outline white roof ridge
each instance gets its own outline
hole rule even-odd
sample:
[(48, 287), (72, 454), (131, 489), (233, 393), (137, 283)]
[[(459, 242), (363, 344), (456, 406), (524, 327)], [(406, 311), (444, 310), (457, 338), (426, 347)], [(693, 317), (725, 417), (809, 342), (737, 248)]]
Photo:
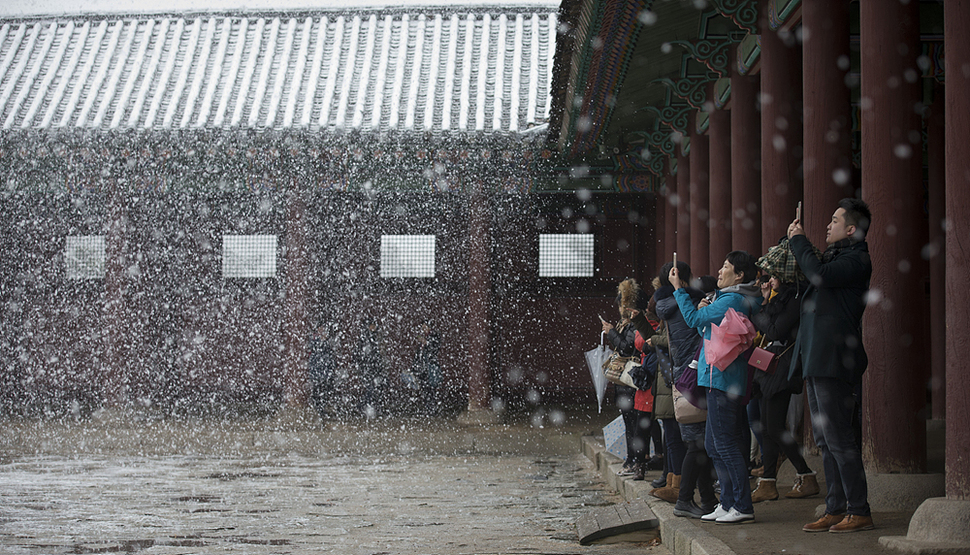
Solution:
[(371, 12), (349, 16), (326, 13), (268, 18), (201, 15), (193, 19), (105, 18), (84, 20), (0, 22), (0, 117), (6, 129), (53, 129), (68, 126), (94, 130), (219, 128), (240, 129), (289, 128), (398, 131), (513, 133), (548, 120), (556, 25), (554, 9), (531, 12), (476, 12), (468, 10), (443, 13)]

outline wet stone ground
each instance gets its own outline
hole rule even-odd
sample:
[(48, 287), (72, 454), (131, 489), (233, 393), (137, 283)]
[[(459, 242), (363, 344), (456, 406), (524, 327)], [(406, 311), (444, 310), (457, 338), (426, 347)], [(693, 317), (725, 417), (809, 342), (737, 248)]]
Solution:
[[(0, 553), (33, 555), (99, 553), (178, 554), (248, 553), (433, 554), (479, 554), (666, 553), (662, 546), (651, 547), (646, 541), (607, 545), (579, 546), (574, 524), (582, 513), (621, 500), (606, 491), (569, 432), (553, 431), (557, 441), (548, 442), (541, 431), (503, 427), (487, 429), (484, 438), (474, 430), (417, 432), (409, 428), (406, 450), (394, 441), (382, 441), (380, 450), (326, 449), (334, 436), (355, 433), (371, 440), (379, 439), (374, 430), (304, 428), (228, 430), (230, 448), (199, 449), (199, 443), (218, 437), (195, 428), (154, 430), (139, 439), (137, 449), (98, 441), (97, 425), (55, 426), (33, 423), (26, 426), (8, 426), (0, 440)], [(87, 438), (82, 452), (57, 444), (76, 442), (79, 435)], [(504, 441), (517, 445), (515, 449), (499, 448)], [(201, 440), (186, 438), (199, 432)], [(239, 444), (261, 447), (239, 449)]]

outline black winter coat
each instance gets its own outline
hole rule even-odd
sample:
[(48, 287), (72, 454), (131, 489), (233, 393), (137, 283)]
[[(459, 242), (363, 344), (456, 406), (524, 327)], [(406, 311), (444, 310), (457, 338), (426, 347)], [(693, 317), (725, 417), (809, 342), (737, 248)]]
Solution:
[[(607, 336), (608, 341), (614, 350), (619, 356), (630, 357), (636, 355), (635, 340), (636, 328), (629, 322), (621, 331), (617, 331), (616, 327), (610, 330)], [(615, 402), (621, 411), (632, 410), (636, 389), (624, 385), (614, 384), (615, 392)]]
[(862, 241), (837, 250), (830, 262), (824, 263), (817, 258), (808, 239), (801, 234), (790, 238), (790, 245), (801, 269), (811, 283), (801, 303), (801, 317), (790, 371), (790, 377), (801, 371), (804, 377), (835, 377), (852, 384), (859, 384), (869, 361), (862, 342), (861, 322), (872, 272), (872, 265), (866, 242)]
[(762, 396), (766, 399), (783, 392), (793, 394), (801, 392), (803, 379), (800, 373), (790, 375), (788, 370), (791, 364), (794, 343), (799, 328), (801, 295), (805, 293), (808, 284), (785, 285), (762, 310), (752, 316), (751, 320), (755, 327), (765, 338), (765, 346), (774, 343), (779, 346), (770, 345), (767, 349), (779, 356), (775, 373), (755, 372), (755, 380), (759, 385)]
[[(663, 286), (654, 293), (657, 306), (657, 314), (666, 324), (669, 331), (669, 351), (673, 360), (674, 372), (673, 380), (676, 381), (693, 359), (701, 343), (702, 338), (696, 329), (688, 326), (673, 295), (675, 289), (671, 286)], [(696, 306), (704, 296), (703, 292), (695, 288), (687, 287), (686, 291), (690, 295), (692, 303)]]

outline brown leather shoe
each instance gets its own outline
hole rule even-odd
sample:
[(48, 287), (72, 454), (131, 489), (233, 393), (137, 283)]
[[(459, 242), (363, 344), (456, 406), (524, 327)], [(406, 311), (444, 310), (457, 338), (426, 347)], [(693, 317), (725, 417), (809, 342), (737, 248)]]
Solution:
[(834, 515), (826, 513), (821, 518), (816, 521), (803, 526), (803, 531), (810, 532), (824, 532), (829, 530), (833, 526), (844, 520), (844, 515)]
[(851, 515), (852, 514), (844, 516), (846, 517), (839, 523), (830, 527), (828, 532), (837, 533), (843, 533), (870, 530), (874, 529), (874, 525), (871, 516)]

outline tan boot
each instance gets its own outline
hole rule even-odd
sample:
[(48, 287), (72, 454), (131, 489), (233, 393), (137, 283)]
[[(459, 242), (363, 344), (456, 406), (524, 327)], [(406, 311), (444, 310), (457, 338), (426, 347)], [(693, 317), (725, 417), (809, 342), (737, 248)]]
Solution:
[(785, 495), (786, 498), (803, 498), (818, 494), (820, 489), (817, 479), (816, 473), (800, 474), (796, 475), (796, 479), (794, 484), (792, 490)]
[(667, 478), (667, 486), (655, 489), (650, 491), (650, 495), (671, 503), (676, 503), (679, 497), (679, 489), (681, 480), (681, 476), (670, 473)]
[(779, 496), (776, 485), (776, 479), (760, 478), (756, 489), (752, 493), (751, 499), (753, 503), (778, 499)]
[(654, 493), (659, 491), (665, 487), (672, 485), (673, 481), (674, 474), (669, 472), (666, 476), (666, 485), (662, 487), (658, 488), (654, 488), (650, 491), (650, 495), (654, 495)]

